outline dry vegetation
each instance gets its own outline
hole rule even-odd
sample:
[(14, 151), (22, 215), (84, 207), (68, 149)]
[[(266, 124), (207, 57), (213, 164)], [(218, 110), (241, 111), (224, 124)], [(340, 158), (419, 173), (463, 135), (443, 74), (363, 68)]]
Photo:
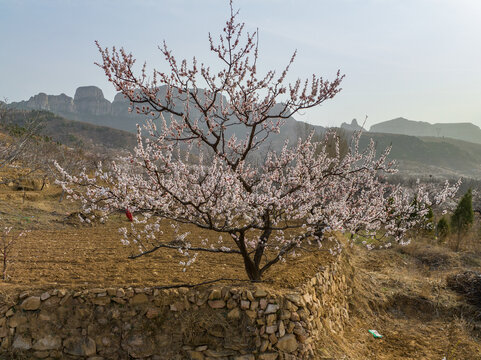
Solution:
[[(481, 312), (448, 286), (447, 277), (467, 271), (481, 271), (481, 249), (478, 231), (475, 227), (466, 238), (460, 252), (451, 251), (449, 244), (438, 244), (430, 235), (408, 246), (385, 250), (368, 251), (357, 245), (351, 250), (351, 261), (356, 270), (353, 293), (350, 305), (351, 319), (344, 333), (324, 338), (318, 345), (318, 357), (322, 359), (478, 359), (481, 352)], [(124, 214), (119, 213), (105, 224), (84, 225), (77, 218), (78, 205), (65, 201), (59, 202), (61, 191), (57, 186), (49, 184), (41, 190), (7, 185), (0, 185), (0, 215), (3, 224), (32, 231), (19, 241), (11, 259), (8, 281), (0, 283), (0, 290), (3, 296), (29, 288), (65, 287), (86, 288), (112, 285), (157, 286), (197, 283), (222, 277), (247, 280), (240, 258), (234, 255), (203, 255), (186, 273), (178, 263), (183, 258), (176, 251), (160, 252), (134, 260), (127, 260), (131, 250), (120, 243), (117, 227), (128, 222)], [(295, 287), (331, 259), (327, 252), (312, 252), (307, 256), (289, 260), (266, 274), (265, 281), (269, 287)], [(374, 339), (368, 329), (376, 329), (383, 335), (383, 339)], [(189, 227), (191, 233), (204, 237), (210, 235)], [(167, 227), (165, 236), (172, 236)]]

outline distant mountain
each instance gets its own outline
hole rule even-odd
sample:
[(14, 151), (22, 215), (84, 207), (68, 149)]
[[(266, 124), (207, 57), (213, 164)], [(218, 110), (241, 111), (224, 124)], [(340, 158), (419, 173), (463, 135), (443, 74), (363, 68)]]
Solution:
[[(130, 101), (123, 94), (117, 93), (112, 103), (105, 98), (101, 89), (95, 86), (85, 86), (77, 88), (73, 99), (65, 94), (55, 95), (48, 95), (44, 93), (40, 93), (25, 101), (11, 103), (9, 106), (16, 109), (35, 110), (44, 110), (49, 111), (64, 118), (136, 133), (137, 129), (136, 124), (141, 123), (146, 119), (146, 115), (139, 115), (134, 111), (129, 113)], [(297, 141), (299, 136), (304, 137), (312, 131), (316, 133), (321, 133), (325, 130), (322, 126), (317, 126), (298, 121), (291, 117), (286, 122), (282, 132), (276, 136), (270, 137), (268, 146), (279, 145), (281, 146), (287, 138), (291, 142)], [(228, 136), (235, 132), (238, 137), (242, 137), (245, 130), (243, 126), (234, 126), (228, 128), (227, 135)], [(165, 86), (159, 88), (158, 96), (159, 100), (165, 98), (166, 90)], [(196, 111), (195, 107), (191, 106), (192, 117), (201, 117), (201, 113)], [(174, 105), (178, 110), (182, 109), (183, 104), (179, 103)]]
[(397, 134), (426, 137), (446, 137), (481, 144), (481, 129), (476, 125), (469, 123), (441, 123), (431, 124), (426, 122), (409, 120), (402, 117), (372, 125), (369, 132)]
[(361, 131), (366, 132), (366, 131), (363, 127), (358, 124), (357, 119), (354, 118), (351, 122), (351, 124), (344, 122), (341, 125), (341, 129), (342, 129), (353, 132), (357, 131)]

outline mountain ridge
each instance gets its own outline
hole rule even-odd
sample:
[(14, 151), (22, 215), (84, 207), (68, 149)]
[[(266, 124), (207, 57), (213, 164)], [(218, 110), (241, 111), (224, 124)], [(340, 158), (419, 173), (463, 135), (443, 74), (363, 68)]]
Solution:
[(431, 137), (436, 137), (441, 138), (445, 137), (481, 144), (481, 128), (469, 122), (451, 123), (437, 123), (433, 124), (422, 121), (415, 121), (400, 117), (375, 124), (370, 127), (370, 132), (406, 135), (412, 136)]

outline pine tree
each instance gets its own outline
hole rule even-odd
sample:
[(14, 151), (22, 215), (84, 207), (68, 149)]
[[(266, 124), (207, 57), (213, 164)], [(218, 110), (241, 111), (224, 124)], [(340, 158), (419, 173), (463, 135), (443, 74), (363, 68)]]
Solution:
[(458, 251), (460, 245), (461, 235), (465, 234), (472, 224), (474, 219), (474, 214), (472, 204), (472, 192), (470, 188), (465, 195), (461, 199), (451, 218), (451, 227), (453, 231), (457, 233), (457, 242), (455, 246), (455, 250)]
[(436, 228), (436, 232), (439, 239), (439, 242), (444, 242), (445, 238), (446, 239), (450, 232), (449, 222), (447, 221), (445, 217), (442, 217), (438, 222)]

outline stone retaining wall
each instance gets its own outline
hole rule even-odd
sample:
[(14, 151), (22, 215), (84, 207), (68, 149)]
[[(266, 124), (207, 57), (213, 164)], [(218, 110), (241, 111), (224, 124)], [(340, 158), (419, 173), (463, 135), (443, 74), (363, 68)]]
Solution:
[(314, 357), (313, 344), (325, 333), (340, 333), (348, 316), (347, 298), (350, 292), (349, 281), (345, 276), (351, 272), (344, 255), (337, 261), (322, 269), (313, 277), (293, 291), (274, 291), (261, 284), (235, 287), (222, 285), (193, 289), (158, 290), (151, 288), (119, 288), (93, 289), (76, 291), (59, 289), (23, 292), (11, 304), (0, 307), (0, 354), (21, 359), (180, 359), (206, 360), (210, 359), (261, 360), (309, 359)]

